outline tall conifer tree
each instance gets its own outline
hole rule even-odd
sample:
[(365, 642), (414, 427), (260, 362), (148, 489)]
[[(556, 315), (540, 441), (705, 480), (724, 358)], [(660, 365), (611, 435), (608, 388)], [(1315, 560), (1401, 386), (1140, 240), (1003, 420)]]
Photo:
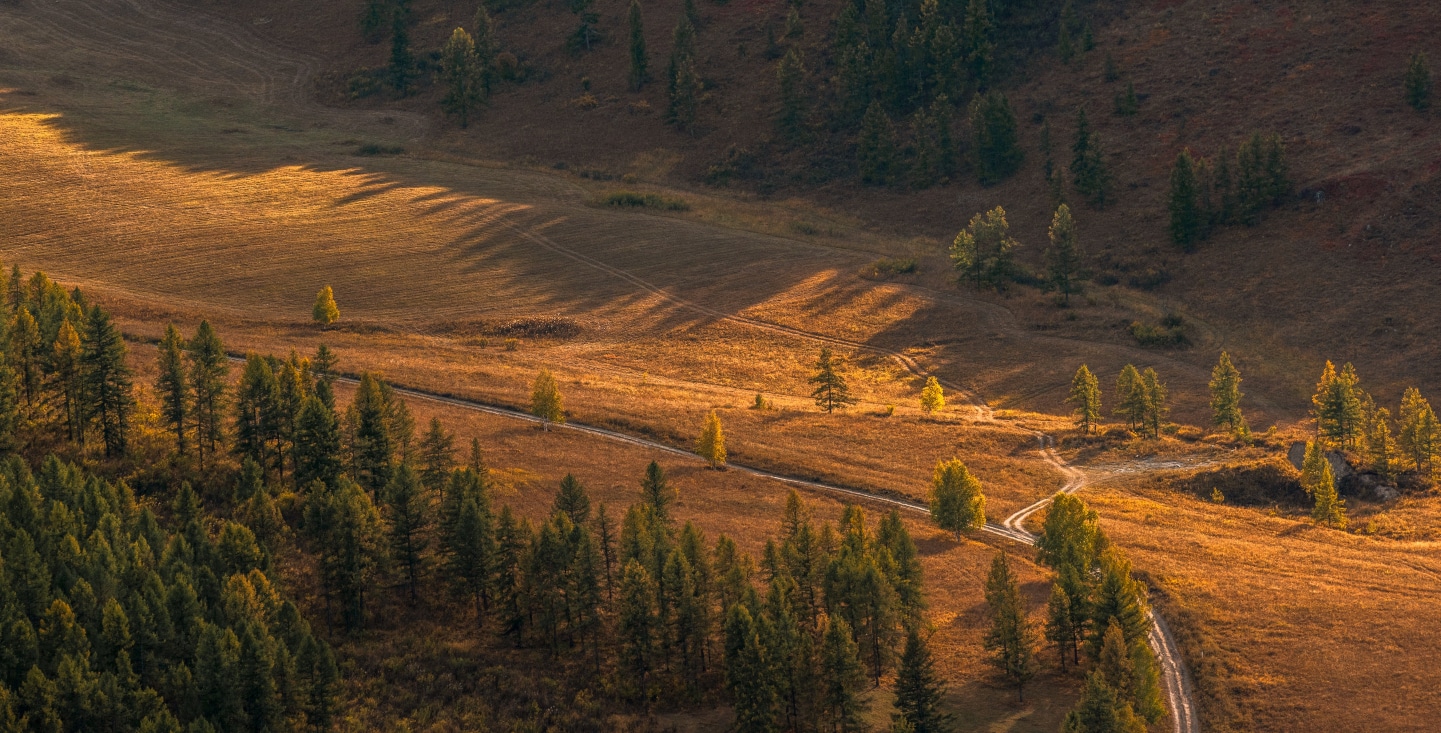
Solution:
[(1102, 413), (1101, 395), (1098, 380), (1084, 363), (1074, 375), (1070, 393), (1066, 401), (1074, 405), (1073, 412), (1077, 426), (1084, 435), (1098, 431)]
[(87, 315), (81, 362), (81, 372), (87, 400), (87, 417), (99, 430), (107, 458), (123, 456), (128, 450), (130, 419), (134, 406), (130, 368), (126, 363), (126, 348), (119, 330), (115, 328), (108, 314), (97, 305), (92, 305)]
[(190, 388), (193, 394), (192, 409), (195, 442), (201, 468), (206, 467), (206, 456), (213, 456), (223, 444), (223, 418), (226, 408), (226, 379), (229, 369), (223, 345), (208, 321), (202, 321), (195, 335), (187, 345)]
[(955, 533), (958, 540), (963, 532), (977, 530), (985, 524), (985, 502), (980, 483), (960, 460), (954, 459), (939, 462), (935, 468), (929, 507), (934, 522), (941, 528)]

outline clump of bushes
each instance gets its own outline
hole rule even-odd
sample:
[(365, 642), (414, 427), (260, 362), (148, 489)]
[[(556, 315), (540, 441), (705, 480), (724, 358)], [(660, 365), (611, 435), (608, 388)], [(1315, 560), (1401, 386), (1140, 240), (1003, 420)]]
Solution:
[(601, 200), (602, 205), (620, 208), (649, 208), (667, 211), (687, 211), (691, 208), (688, 202), (680, 198), (663, 196), (658, 194), (629, 191), (615, 191), (604, 196)]
[(1176, 314), (1168, 314), (1157, 324), (1146, 324), (1139, 321), (1133, 321), (1129, 327), (1129, 332), (1141, 346), (1161, 348), (1177, 348), (1189, 345), (1184, 319)]
[(872, 275), (878, 277), (887, 277), (915, 273), (918, 269), (918, 261), (914, 258), (882, 258), (872, 263)]
[(365, 156), (392, 155), (397, 155), (404, 152), (404, 148), (400, 146), (386, 146), (374, 143), (367, 143), (359, 146), (356, 151), (356, 155)]

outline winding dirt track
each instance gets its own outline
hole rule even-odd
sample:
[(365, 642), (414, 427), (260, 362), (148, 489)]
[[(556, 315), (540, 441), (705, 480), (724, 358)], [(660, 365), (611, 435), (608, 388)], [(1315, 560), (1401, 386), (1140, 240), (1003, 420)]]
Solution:
[[(326, 109), (310, 98), (309, 87), (316, 68), (313, 60), (301, 53), (277, 48), (250, 29), (166, 3), (142, 0), (33, 0), (27, 4), (29, 31), (170, 78), (180, 69), (185, 76), (184, 86), (210, 92), (223, 90), (244, 96), (257, 104), (358, 121), (375, 116), (373, 112), (356, 113)], [(698, 314), (783, 336), (795, 337), (893, 359), (916, 378), (930, 376), (911, 356), (871, 345), (728, 313), (683, 298), (633, 274), (565, 246), (533, 230), (506, 223), (513, 233), (555, 254), (597, 270)], [(1186, 672), (1175, 644), (1163, 620), (1153, 614), (1150, 638), (1162, 667), (1176, 733), (1194, 733), (1200, 730)], [(888, 504), (916, 513), (929, 513), (920, 503), (732, 464), (731, 469), (794, 486)], [(1036, 537), (1024, 528), (1024, 521), (1048, 504), (1049, 497), (1025, 508), (998, 524), (986, 523), (984, 531), (1030, 546)], [(537, 418), (513, 409), (397, 387), (399, 394), (534, 423)], [(1084, 472), (1066, 463), (1055, 453), (1050, 437), (1035, 431), (1043, 459), (1068, 477), (1060, 491), (1076, 492), (1088, 484)], [(572, 423), (561, 427), (680, 456), (695, 456), (673, 446), (594, 426)], [(937, 377), (943, 386), (968, 397), (979, 423), (993, 420), (991, 409), (965, 387)], [(426, 122), (415, 116), (400, 115), (417, 136), (424, 136)], [(74, 34), (75, 28), (86, 28), (88, 33)]]

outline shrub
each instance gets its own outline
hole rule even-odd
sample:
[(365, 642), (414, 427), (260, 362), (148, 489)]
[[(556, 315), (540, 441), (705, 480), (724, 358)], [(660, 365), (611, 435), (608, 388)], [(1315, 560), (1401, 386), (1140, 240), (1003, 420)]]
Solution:
[(365, 156), (392, 155), (398, 155), (404, 152), (404, 148), (399, 146), (386, 146), (374, 143), (367, 143), (359, 146), (356, 151), (356, 155)]
[(1129, 331), (1139, 344), (1146, 347), (1171, 348), (1183, 347), (1189, 344), (1184, 321), (1179, 315), (1169, 314), (1156, 325), (1145, 324), (1140, 321), (1133, 321), (1129, 327)]
[(601, 200), (602, 205), (620, 208), (649, 208), (668, 211), (687, 211), (691, 208), (688, 202), (679, 198), (664, 196), (657, 194), (628, 191), (615, 191), (604, 196)]
[(872, 263), (872, 275), (878, 277), (887, 277), (915, 273), (918, 269), (918, 261), (914, 258), (882, 258)]

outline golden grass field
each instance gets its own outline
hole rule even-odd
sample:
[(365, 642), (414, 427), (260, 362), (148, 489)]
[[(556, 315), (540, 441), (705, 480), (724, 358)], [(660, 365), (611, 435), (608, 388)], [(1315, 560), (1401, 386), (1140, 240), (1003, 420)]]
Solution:
[[(14, 43), (0, 59), (0, 215), (6, 223), (0, 261), (47, 272), (94, 295), (138, 339), (156, 338), (171, 320), (187, 331), (209, 317), (233, 351), (310, 352), (323, 340), (338, 352), (345, 371), (378, 370), (397, 384), (500, 404), (524, 405), (530, 380), (542, 366), (556, 372), (572, 418), (689, 446), (710, 408), (722, 415), (732, 460), (855, 487), (923, 495), (936, 460), (961, 456), (985, 482), (991, 513), (1000, 517), (1057, 489), (1062, 477), (1039, 459), (1031, 429), (1059, 431), (1071, 372), (1085, 361), (1108, 383), (1122, 364), (1154, 365), (1171, 386), (1179, 421), (1202, 421), (1207, 364), (1237, 333), (1203, 327), (1198, 349), (1180, 356), (1144, 351), (1114, 338), (1113, 321), (1162, 312), (1172, 304), (1122, 289), (1096, 288), (1071, 322), (1036, 295), (976, 296), (945, 283), (936, 254), (926, 254), (923, 277), (890, 283), (865, 276), (876, 257), (907, 253), (915, 242), (802, 203), (767, 204), (681, 191), (696, 207), (688, 214), (617, 213), (591, 203), (610, 187), (550, 172), (491, 164), (427, 145), (425, 120), (402, 112), (327, 110), (293, 86), (309, 72), (305, 55), (273, 48), (247, 30), (177, 6), (97, 1), (53, 6), (0, 6), (0, 30)], [(1436, 540), (1400, 541), (1310, 529), (1299, 514), (1212, 505), (1169, 490), (1164, 475), (1145, 480), (1119, 476), (1086, 490), (1109, 531), (1149, 576), (1199, 678), (1204, 724), (1211, 730), (1423, 730), (1441, 711), (1435, 662), (1440, 560)], [(964, 731), (1053, 731), (1075, 696), (1075, 681), (1046, 677), (1024, 707), (1012, 706), (983, 669), (981, 584), (996, 541), (955, 543), (913, 522), (925, 562), (938, 647)], [(438, 415), (464, 439), (479, 437), (507, 491), (501, 497), (534, 518), (544, 512), (561, 474), (574, 471), (600, 500), (619, 506), (631, 501), (651, 451), (418, 401), (417, 419)], [(682, 490), (681, 516), (757, 550), (774, 527), (785, 490), (775, 484), (660, 456)], [(1249, 361), (1267, 376), (1247, 383), (1254, 427), (1295, 422), (1293, 364), (1321, 359), (1280, 349), (1269, 368), (1259, 338)], [(860, 405), (833, 416), (816, 412), (804, 383), (822, 339), (839, 340)], [(935, 419), (923, 419), (916, 403), (920, 381), (880, 353), (896, 351), (1000, 408), (996, 422), (978, 423), (961, 394)], [(356, 730), (389, 716), (379, 660), (355, 651)], [(393, 625), (375, 632), (385, 643), (425, 658), (478, 642), (464, 632), (426, 621), (434, 646)], [(495, 328), (522, 318), (564, 319), (579, 328), (568, 338), (521, 338), (511, 351)], [(334, 286), (344, 318), (324, 333), (309, 324), (311, 298), (324, 283)], [(1439, 508), (1433, 496), (1363, 510), (1429, 527)], [(1227, 460), (1224, 450), (1169, 440), (1153, 450)], [(1025, 562), (1025, 591), (1038, 610), (1047, 593), (1044, 572)], [(383, 158), (353, 155), (361, 141), (405, 145), (408, 153)], [(789, 222), (830, 221), (824, 237), (786, 236)], [(818, 517), (839, 515), (834, 499), (811, 495)], [(747, 410), (757, 391), (774, 400), (776, 410)], [(1086, 457), (1099, 465), (1136, 457), (1103, 454)], [(134, 354), (144, 373), (151, 352), (137, 344)], [(714, 715), (675, 723), (713, 728)]]

